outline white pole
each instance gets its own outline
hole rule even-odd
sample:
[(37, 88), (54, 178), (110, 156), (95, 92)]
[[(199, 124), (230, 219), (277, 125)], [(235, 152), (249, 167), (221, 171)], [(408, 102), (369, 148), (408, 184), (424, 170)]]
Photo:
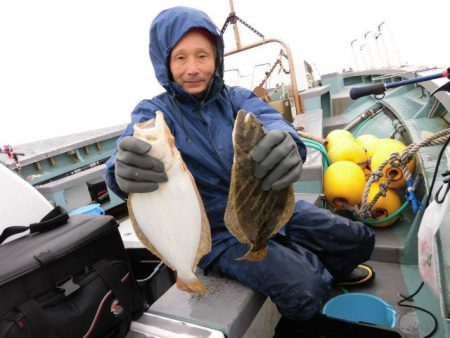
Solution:
[(382, 27), (385, 23), (384, 21), (378, 25), (379, 39), (381, 39), (382, 44), (385, 56), (386, 57), (387, 67), (391, 67), (392, 66), (388, 51), (386, 47), (386, 40), (385, 35), (382, 31)]
[(359, 47), (360, 51), (360, 52), (362, 56), (363, 62), (363, 68), (364, 70), (368, 69), (366, 57), (365, 47), (367, 46), (364, 44), (360, 44), (362, 43), (358, 40), (360, 48)]
[(374, 35), (376, 48), (377, 49), (377, 53), (380, 61), (381, 67), (387, 67), (388, 65), (386, 60), (385, 57), (383, 57), (382, 51), (379, 49), (384, 47), (379, 45), (382, 44), (382, 36), (381, 32), (377, 31)]
[(357, 71), (361, 70), (359, 66), (358, 60), (355, 50), (354, 44), (358, 42), (358, 40), (356, 39), (351, 42), (351, 46), (353, 57), (354, 58), (355, 70)]
[(366, 47), (368, 57), (369, 61), (369, 69), (370, 69), (374, 68), (374, 64), (372, 55), (369, 41), (367, 37), (371, 32), (372, 31), (369, 31), (365, 33), (364, 36), (365, 43), (364, 44)]

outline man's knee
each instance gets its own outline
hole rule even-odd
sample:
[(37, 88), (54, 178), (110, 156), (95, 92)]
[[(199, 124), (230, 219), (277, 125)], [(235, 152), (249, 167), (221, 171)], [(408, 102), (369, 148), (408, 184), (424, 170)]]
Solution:
[(250, 262), (243, 260), (235, 260), (248, 250), (247, 246), (239, 244), (228, 249), (222, 256), (219, 262), (220, 269), (225, 275), (238, 280), (245, 285), (271, 298), (282, 315), (291, 319), (308, 319), (318, 312), (325, 301), (331, 288), (333, 277), (317, 257), (311, 252), (293, 243), (285, 246), (273, 240), (269, 240), (269, 252), (266, 258), (261, 261)]

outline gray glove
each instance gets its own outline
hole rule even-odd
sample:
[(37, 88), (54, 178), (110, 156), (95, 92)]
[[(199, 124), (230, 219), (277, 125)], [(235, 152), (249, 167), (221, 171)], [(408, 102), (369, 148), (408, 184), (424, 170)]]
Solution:
[(167, 175), (165, 172), (163, 163), (159, 160), (146, 154), (152, 148), (150, 144), (134, 137), (129, 136), (122, 139), (118, 147), (118, 151), (116, 155), (115, 168), (115, 178), (120, 189), (126, 193), (142, 193), (156, 191), (159, 187), (158, 183), (168, 181)]
[(266, 191), (271, 190), (279, 190), (288, 187), (301, 177), (303, 163), (297, 147), (296, 143), (287, 131), (273, 130), (263, 137), (253, 149), (251, 153), (251, 157), (256, 163), (254, 167), (254, 176), (258, 179), (262, 179), (262, 189)]

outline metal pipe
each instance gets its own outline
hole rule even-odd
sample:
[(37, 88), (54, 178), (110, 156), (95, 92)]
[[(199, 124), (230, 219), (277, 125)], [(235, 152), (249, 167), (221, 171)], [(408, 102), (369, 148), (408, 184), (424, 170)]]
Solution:
[(353, 39), (355, 40), (351, 41), (351, 47), (354, 60), (355, 64), (355, 70), (358, 71), (360, 70), (359, 64), (357, 58), (355, 51), (355, 49), (353, 45), (355, 42), (359, 42), (358, 41), (357, 39)]
[(367, 47), (368, 57), (369, 55), (370, 68), (374, 68), (374, 64), (371, 50), (369, 42), (367, 39), (367, 36), (372, 32), (370, 31), (369, 31), (364, 34), (365, 44)]
[(295, 74), (295, 69), (291, 51), (288, 45), (283, 41), (279, 39), (273, 38), (266, 38), (258, 42), (243, 46), (239, 48), (229, 51), (225, 52), (224, 56), (228, 56), (247, 50), (270, 43), (275, 42), (281, 44), (285, 49), (288, 61), (290, 73), (291, 83), (292, 88), (294, 95), (294, 100), (296, 111), (296, 115), (304, 112), (303, 100), (298, 92), (297, 82)]
[(268, 65), (270, 69), (271, 64), (270, 66), (270, 63), (267, 62), (267, 63), (258, 64), (253, 67), (252, 77), (251, 82), (251, 87), (253, 88), (254, 77), (256, 69), (256, 68), (264, 65)]
[[(233, 29), (235, 37), (236, 45), (238, 49), (241, 48), (241, 45), (239, 31), (238, 29), (237, 22), (233, 22)], [(230, 15), (235, 15), (233, 0), (229, 0), (230, 8)]]
[(373, 110), (369, 109), (369, 110), (358, 116), (353, 120), (346, 126), (342, 129), (349, 131), (352, 129), (361, 122), (362, 122), (367, 119), (372, 117), (376, 114), (375, 113)]
[(239, 85), (240, 75), (240, 70), (235, 68), (231, 69), (224, 70), (224, 76), (225, 74), (225, 73), (230, 72), (236, 72), (237, 74), (237, 80), (236, 85)]
[(317, 142), (325, 146), (328, 144), (328, 141), (325, 139), (320, 138), (310, 134), (302, 131), (300, 130), (296, 130), (297, 134), (302, 137), (306, 139), (309, 139)]
[(384, 35), (382, 31), (382, 27), (385, 23), (385, 20), (378, 25), (378, 32), (380, 37), (381, 35), (381, 40), (384, 52), (386, 59), (387, 67), (391, 67), (391, 63), (388, 51), (386, 47), (385, 35)]

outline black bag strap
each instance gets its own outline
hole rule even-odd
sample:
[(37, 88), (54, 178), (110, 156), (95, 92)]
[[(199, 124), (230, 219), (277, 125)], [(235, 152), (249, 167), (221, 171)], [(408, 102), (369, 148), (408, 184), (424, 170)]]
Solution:
[(68, 213), (65, 209), (60, 206), (57, 206), (52, 210), (45, 216), (41, 219), (39, 223), (34, 223), (30, 224), (30, 232), (33, 233), (39, 232), (40, 233), (52, 230), (65, 224), (66, 224), (69, 219)]
[(29, 227), (25, 226), (11, 226), (6, 228), (5, 228), (1, 234), (0, 235), (0, 244), (9, 237), (14, 235), (25, 231), (29, 229)]
[(112, 292), (117, 298), (119, 300), (119, 304), (123, 307), (126, 318), (119, 327), (118, 331), (115, 332), (113, 337), (125, 337), (130, 330), (131, 322), (131, 302), (130, 298), (133, 295), (127, 294), (125, 286), (120, 277), (115, 271), (112, 265), (112, 263), (105, 260), (100, 260), (93, 265), (93, 267), (97, 272)]
[(17, 307), (20, 312), (25, 316), (29, 324), (34, 337), (39, 337), (58, 338), (49, 320), (40, 306), (37, 301), (33, 299), (30, 299), (25, 302), (21, 304)]
[(43, 217), (39, 223), (33, 223), (28, 226), (11, 226), (4, 229), (0, 236), (0, 244), (4, 242), (8, 238), (13, 235), (18, 234), (25, 231), (30, 230), (30, 233), (40, 233), (48, 231), (54, 229), (63, 225), (67, 223), (69, 216), (66, 210), (60, 206), (56, 206), (55, 208), (51, 210), (48, 214)]
[(131, 301), (132, 295), (128, 294), (127, 293), (124, 282), (122, 284), (121, 278), (115, 271), (111, 262), (104, 260), (100, 260), (93, 265), (93, 267), (97, 272), (118, 300), (120, 305), (124, 308), (125, 316), (127, 317), (127, 321), (128, 325), (122, 328), (125, 334), (128, 332), (130, 327), (132, 318)]

